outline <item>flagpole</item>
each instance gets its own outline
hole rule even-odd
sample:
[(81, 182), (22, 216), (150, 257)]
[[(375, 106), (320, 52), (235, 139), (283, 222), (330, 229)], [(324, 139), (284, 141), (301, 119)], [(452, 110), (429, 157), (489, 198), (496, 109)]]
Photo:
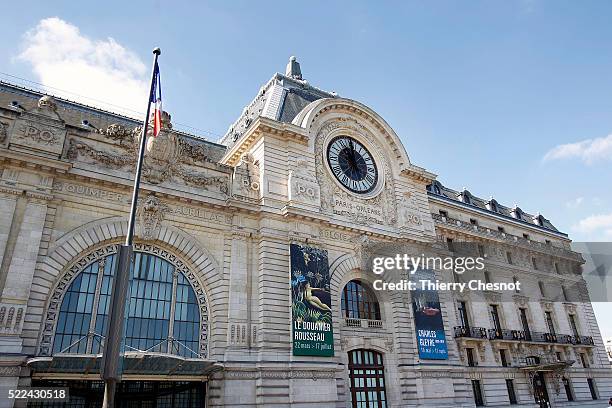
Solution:
[(114, 276), (114, 282), (112, 287), (111, 300), (103, 353), (101, 360), (101, 377), (105, 383), (103, 408), (114, 408), (116, 384), (121, 380), (121, 373), (119, 369), (121, 345), (123, 333), (125, 313), (125, 306), (129, 281), (129, 275), (133, 252), (133, 238), (141, 174), (149, 122), (151, 101), (155, 85), (157, 60), (162, 51), (156, 47), (153, 51), (154, 56), (149, 96), (139, 144), (139, 151), (137, 160), (128, 227), (125, 243), (119, 246), (117, 265)]

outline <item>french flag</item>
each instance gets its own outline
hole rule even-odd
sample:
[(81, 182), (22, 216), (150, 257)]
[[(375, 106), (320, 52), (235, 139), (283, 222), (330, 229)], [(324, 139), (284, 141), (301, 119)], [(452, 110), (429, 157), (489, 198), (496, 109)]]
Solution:
[(162, 98), (161, 81), (160, 73), (158, 64), (155, 61), (154, 72), (153, 88), (151, 91), (150, 99), (150, 103), (154, 103), (153, 122), (153, 136), (156, 137), (160, 133), (161, 129)]

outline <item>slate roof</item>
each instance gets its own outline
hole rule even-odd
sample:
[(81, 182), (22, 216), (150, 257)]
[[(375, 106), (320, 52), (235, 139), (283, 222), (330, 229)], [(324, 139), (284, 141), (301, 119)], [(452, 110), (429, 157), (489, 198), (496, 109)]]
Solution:
[(446, 187), (436, 180), (435, 182), (427, 186), (429, 196), (435, 196), (450, 200), (463, 205), (475, 207), (480, 210), (484, 211), (516, 221), (557, 233), (566, 235), (558, 230), (550, 221), (540, 214), (535, 215), (524, 212), (520, 207), (510, 207), (499, 204), (494, 198), (485, 199), (474, 196), (468, 190), (458, 191)]
[[(3, 110), (10, 110), (14, 112), (20, 112), (22, 109), (29, 110), (37, 106), (39, 99), (45, 95), (49, 95), (53, 97), (57, 105), (57, 112), (67, 125), (83, 129), (105, 129), (112, 124), (120, 124), (129, 128), (135, 127), (141, 125), (141, 120), (72, 101), (43, 92), (2, 81), (0, 81), (0, 112)], [(215, 151), (214, 157), (220, 158), (224, 155), (226, 147), (217, 143), (211, 142), (200, 136), (175, 130), (176, 133), (200, 143), (208, 145)], [(92, 127), (82, 124), (85, 119)], [(18, 106), (13, 105), (14, 101), (18, 103)]]
[(226, 133), (218, 142), (230, 147), (237, 142), (257, 117), (261, 116), (290, 124), (300, 111), (310, 103), (316, 100), (324, 98), (336, 98), (337, 94), (325, 91), (310, 85), (307, 81), (290, 77), (284, 74), (276, 73), (260, 90), (256, 98), (244, 108), (238, 120), (231, 125)]

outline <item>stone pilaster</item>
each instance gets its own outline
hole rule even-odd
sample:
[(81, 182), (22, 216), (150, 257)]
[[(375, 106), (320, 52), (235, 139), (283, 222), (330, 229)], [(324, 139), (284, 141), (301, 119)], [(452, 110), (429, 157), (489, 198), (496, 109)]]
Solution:
[(229, 324), (228, 337), (228, 345), (231, 347), (249, 347), (252, 340), (250, 314), (250, 306), (251, 276), (249, 269), (250, 262), (249, 257), (249, 242), (251, 233), (243, 229), (235, 228), (232, 232), (229, 285), (229, 299), (228, 320)]
[(21, 337), (31, 285), (40, 248), (41, 240), (47, 214), (47, 201), (52, 197), (43, 193), (26, 192), (24, 196), (20, 196), (16, 201), (7, 240), (4, 246), (4, 254), (0, 270), (0, 294), (0, 351), (18, 353), (22, 352), (22, 341)]

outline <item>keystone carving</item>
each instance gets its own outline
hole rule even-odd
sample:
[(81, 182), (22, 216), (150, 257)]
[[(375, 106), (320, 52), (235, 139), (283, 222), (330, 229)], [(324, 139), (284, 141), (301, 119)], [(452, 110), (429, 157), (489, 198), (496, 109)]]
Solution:
[(139, 206), (137, 210), (137, 215), (139, 220), (140, 232), (140, 237), (145, 240), (150, 240), (154, 239), (159, 228), (167, 213), (171, 212), (170, 207), (152, 194), (149, 194)]

